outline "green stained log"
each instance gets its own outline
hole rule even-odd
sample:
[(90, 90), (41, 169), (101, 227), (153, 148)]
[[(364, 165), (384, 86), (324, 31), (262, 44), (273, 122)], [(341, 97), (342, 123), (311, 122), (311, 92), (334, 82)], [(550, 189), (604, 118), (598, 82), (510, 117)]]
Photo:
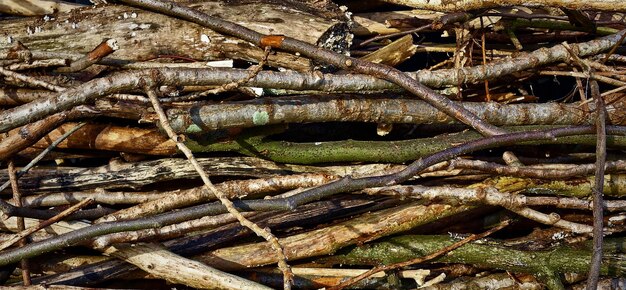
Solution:
[[(305, 164), (339, 162), (381, 162), (400, 163), (412, 161), (459, 144), (481, 138), (479, 134), (472, 131), (443, 135), (435, 137), (396, 141), (359, 141), (351, 140), (327, 142), (300, 143), (281, 141), (275, 141), (263, 135), (270, 135), (275, 133), (260, 128), (246, 131), (249, 133), (239, 135), (235, 140), (217, 143), (213, 142), (201, 142), (188, 138), (185, 143), (193, 152), (214, 152), (225, 151), (236, 152), (247, 155), (259, 157), (282, 163)], [(555, 140), (546, 140), (534, 142), (525, 142), (517, 145), (566, 144), (571, 144), (595, 146), (596, 139), (594, 135), (575, 136), (561, 137)], [(626, 148), (626, 136), (607, 136), (607, 147), (612, 148)], [(523, 126), (519, 127), (508, 127), (507, 130), (516, 131), (530, 130), (536, 128), (549, 128), (549, 126)]]
[[(429, 262), (470, 264), (488, 268), (535, 274), (548, 273), (586, 273), (589, 268), (589, 261), (591, 257), (591, 247), (588, 243), (580, 246), (559, 246), (553, 249), (545, 251), (531, 250), (527, 251), (504, 247), (498, 242), (478, 243), (474, 242), (463, 246), (439, 258)], [(429, 236), (407, 235), (392, 238), (388, 238), (383, 241), (362, 246), (351, 248), (338, 255), (325, 259), (324, 262), (329, 262), (345, 265), (373, 265), (397, 263), (424, 256), (434, 252), (457, 241), (447, 236)], [(605, 250), (601, 274), (616, 277), (626, 276), (626, 256), (623, 252), (626, 242), (625, 238), (605, 239)]]

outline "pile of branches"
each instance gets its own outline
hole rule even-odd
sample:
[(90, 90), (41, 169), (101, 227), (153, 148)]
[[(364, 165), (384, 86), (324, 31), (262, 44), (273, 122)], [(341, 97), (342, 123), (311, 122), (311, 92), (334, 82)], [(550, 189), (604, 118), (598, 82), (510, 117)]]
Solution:
[(544, 1), (442, 1), (401, 0), (369, 1), (181, 1), (141, 0), (97, 1), (96, 5), (32, 0), (1, 5), (0, 72), (0, 183), (0, 281), (5, 285), (65, 285), (59, 287), (142, 288), (190, 287), (210, 289), (325, 288), (526, 289), (591, 289), (624, 285), (626, 212), (626, 97), (625, 1), (549, 1), (555, 7), (542, 7)]

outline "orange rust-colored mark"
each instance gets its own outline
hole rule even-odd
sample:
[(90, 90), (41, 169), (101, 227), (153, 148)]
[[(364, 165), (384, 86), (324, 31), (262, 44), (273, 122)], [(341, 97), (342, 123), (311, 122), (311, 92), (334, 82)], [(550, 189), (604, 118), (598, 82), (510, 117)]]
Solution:
[(89, 60), (97, 60), (105, 57), (109, 55), (119, 48), (117, 45), (117, 41), (114, 39), (106, 39), (90, 52), (86, 55)]
[(270, 35), (263, 37), (260, 41), (260, 47), (263, 48), (267, 47), (276, 48), (280, 48), (285, 37), (281, 35)]

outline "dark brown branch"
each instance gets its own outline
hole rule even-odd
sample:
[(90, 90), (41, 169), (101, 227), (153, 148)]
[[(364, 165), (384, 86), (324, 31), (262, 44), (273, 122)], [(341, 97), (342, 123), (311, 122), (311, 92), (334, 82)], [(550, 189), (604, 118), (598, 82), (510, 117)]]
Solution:
[(603, 228), (604, 205), (603, 196), (604, 178), (606, 158), (606, 110), (604, 101), (600, 95), (600, 90), (597, 81), (590, 79), (590, 90), (596, 105), (596, 134), (597, 138), (596, 151), (595, 186), (592, 190), (593, 196), (593, 251), (590, 265), (589, 276), (587, 280), (587, 290), (593, 290), (597, 288), (602, 263), (603, 235), (604, 235)]

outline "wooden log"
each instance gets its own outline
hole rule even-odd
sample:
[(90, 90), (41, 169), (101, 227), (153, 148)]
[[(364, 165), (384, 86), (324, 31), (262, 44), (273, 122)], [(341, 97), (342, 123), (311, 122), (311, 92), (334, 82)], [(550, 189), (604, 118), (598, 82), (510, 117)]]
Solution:
[[(124, 163), (115, 161), (103, 166), (90, 168), (57, 167), (50, 169), (38, 168), (31, 171), (20, 179), (20, 187), (25, 192), (48, 190), (57, 191), (98, 188), (140, 188), (145, 185), (172, 180), (197, 178), (197, 173), (186, 159), (164, 158), (157, 160), (133, 163)], [(241, 158), (218, 157), (214, 158), (199, 158), (198, 162), (213, 176), (241, 176), (262, 178), (280, 174), (287, 174), (292, 172), (287, 168), (273, 162), (260, 159), (247, 157)], [(3, 168), (0, 172), (0, 182), (6, 182), (8, 178), (7, 170)]]
[[(0, 50), (10, 48), (17, 39), (30, 49), (58, 52), (88, 53), (106, 38), (115, 38), (121, 48), (113, 56), (126, 60), (147, 60), (163, 55), (172, 55), (199, 60), (209, 60), (229, 58), (256, 62), (262, 58), (264, 52), (255, 45), (238, 39), (221, 35), (211, 30), (189, 22), (135, 8), (119, 5), (106, 5), (102, 6), (90, 6), (58, 14), (53, 17), (35, 17), (1, 21), (5, 36), (0, 39)], [(278, 4), (264, 3), (260, 1), (247, 1), (247, 3), (226, 3), (218, 1), (205, 1), (191, 4), (196, 9), (239, 24), (265, 34), (278, 34), (288, 36), (340, 52), (346, 52), (349, 46), (349, 28), (342, 14), (329, 12), (313, 14)], [(299, 56), (279, 52), (270, 56), (269, 65), (300, 70), (311, 70), (315, 65), (310, 60)]]
[[(438, 219), (465, 211), (470, 207), (464, 206), (454, 206), (439, 204), (421, 205), (417, 203), (408, 203), (397, 207), (374, 212), (331, 226), (282, 238), (280, 242), (289, 261), (330, 254), (343, 247), (368, 241), (407, 230), (417, 226), (426, 224)], [(194, 259), (226, 271), (271, 264), (276, 263), (276, 257), (272, 253), (267, 243), (257, 243), (223, 248), (195, 256)]]
[(4, 0), (0, 6), (0, 13), (10, 14), (12, 15), (29, 16), (51, 14), (58, 12), (65, 12), (81, 6), (77, 4), (59, 1), (60, 0)]
[[(177, 153), (175, 143), (156, 130), (152, 129), (124, 127), (107, 124), (101, 124), (91, 123), (82, 127), (69, 137), (59, 144), (58, 148), (73, 148), (93, 150), (103, 150), (145, 154), (170, 156)], [(34, 148), (43, 149), (49, 146), (53, 141), (58, 139), (63, 134), (75, 126), (75, 123), (67, 123), (52, 131), (33, 145)], [(10, 132), (9, 136), (13, 136), (19, 133), (18, 129)]]

